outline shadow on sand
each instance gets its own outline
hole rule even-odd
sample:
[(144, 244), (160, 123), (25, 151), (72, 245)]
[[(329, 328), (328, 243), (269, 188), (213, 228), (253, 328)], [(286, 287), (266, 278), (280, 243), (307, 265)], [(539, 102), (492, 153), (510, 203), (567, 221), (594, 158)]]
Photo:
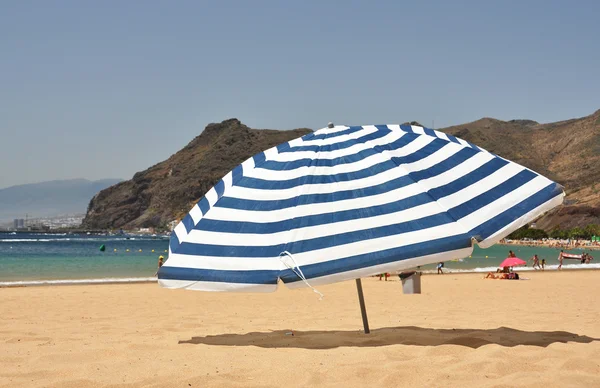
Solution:
[(432, 346), (447, 345), (456, 345), (473, 348), (477, 348), (490, 344), (495, 344), (507, 347), (513, 347), (519, 345), (546, 347), (551, 344), (572, 342), (581, 343), (590, 343), (598, 339), (563, 331), (546, 332), (542, 331), (523, 331), (505, 327), (493, 329), (437, 329), (406, 326), (400, 327), (373, 329), (369, 335), (365, 335), (362, 331), (294, 331), (293, 337), (289, 331), (254, 332), (243, 334), (225, 334), (201, 337), (194, 337), (186, 341), (179, 341), (180, 344), (199, 344), (229, 346), (254, 346), (266, 348), (287, 348), (328, 349), (340, 347), (374, 347), (394, 345)]

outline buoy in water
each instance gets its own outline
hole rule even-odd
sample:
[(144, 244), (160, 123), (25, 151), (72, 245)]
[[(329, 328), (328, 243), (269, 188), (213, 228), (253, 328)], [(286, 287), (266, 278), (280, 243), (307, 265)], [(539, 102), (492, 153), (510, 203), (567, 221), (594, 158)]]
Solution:
[(104, 244), (100, 246), (99, 250), (103, 252), (104, 252), (106, 248)]
[(114, 252), (117, 252), (117, 249), (115, 247)]
[(142, 252), (142, 249), (139, 249), (139, 252)]
[(129, 252), (131, 250), (127, 249), (126, 248), (126, 252)]
[(486, 254), (485, 258), (487, 259), (488, 257)]
[(156, 251), (154, 249), (150, 252), (154, 253)]

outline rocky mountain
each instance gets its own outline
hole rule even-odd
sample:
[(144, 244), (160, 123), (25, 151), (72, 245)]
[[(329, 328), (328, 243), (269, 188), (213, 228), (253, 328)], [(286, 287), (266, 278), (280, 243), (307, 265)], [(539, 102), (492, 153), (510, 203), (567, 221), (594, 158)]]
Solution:
[(116, 179), (109, 179), (94, 181), (83, 179), (72, 179), (70, 180), (59, 180), (13, 186), (0, 190), (0, 221), (11, 221), (15, 218), (25, 218), (26, 214), (31, 218), (50, 217), (68, 214), (80, 214), (84, 213), (91, 198), (100, 191), (122, 180)]
[[(209, 124), (203, 132), (180, 151), (165, 161), (136, 174), (133, 179), (108, 188), (94, 197), (90, 203), (84, 226), (91, 228), (124, 228), (160, 226), (185, 215), (193, 205), (225, 174), (252, 155), (276, 145), (309, 133), (311, 129), (298, 129), (290, 131), (262, 130), (250, 129), (235, 118), (218, 124)], [(501, 156), (524, 165), (564, 185), (567, 193), (566, 205), (538, 220), (538, 227), (550, 229), (558, 225), (564, 228), (600, 222), (600, 111), (589, 116), (550, 124), (542, 124), (529, 120), (518, 120), (504, 121), (488, 118), (465, 124), (446, 128), (441, 130), (469, 141)]]
[(244, 125), (238, 119), (230, 119), (218, 124), (209, 124), (202, 133), (181, 150), (168, 159), (134, 175), (133, 179), (121, 183), (100, 192), (89, 203), (88, 211), (83, 223), (84, 227), (101, 229), (145, 227), (165, 227), (168, 222), (185, 215), (198, 200), (228, 172), (254, 154), (309, 133), (311, 129), (297, 129), (288, 131), (251, 129)]
[(557, 226), (564, 228), (587, 225), (591, 223), (600, 224), (600, 110), (591, 115), (581, 118), (546, 124), (542, 124), (529, 120), (519, 120), (503, 121), (490, 118), (484, 118), (471, 123), (445, 128), (441, 130), (471, 142), (510, 160), (514, 161), (548, 177), (563, 185), (567, 194), (565, 205), (547, 214), (537, 222), (537, 227), (547, 230)]

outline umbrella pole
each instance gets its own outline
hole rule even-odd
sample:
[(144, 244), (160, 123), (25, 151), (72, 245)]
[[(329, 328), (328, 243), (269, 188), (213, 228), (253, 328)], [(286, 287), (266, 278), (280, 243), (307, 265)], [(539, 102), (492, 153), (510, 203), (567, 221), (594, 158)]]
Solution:
[(356, 278), (356, 283), (359, 301), (364, 329), (365, 334), (369, 334), (370, 332), (367, 315), (366, 310), (363, 293), (361, 280), (359, 277), (357, 280)]

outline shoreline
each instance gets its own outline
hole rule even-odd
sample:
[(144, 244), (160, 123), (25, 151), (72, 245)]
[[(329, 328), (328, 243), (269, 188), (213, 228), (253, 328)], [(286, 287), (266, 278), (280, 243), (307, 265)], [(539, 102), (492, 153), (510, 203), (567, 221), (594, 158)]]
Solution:
[[(154, 277), (126, 278), (113, 278), (57, 279), (0, 281), (0, 289), (15, 288), (48, 287), (77, 286), (125, 285), (132, 284), (146, 284), (157, 283), (158, 278)], [(535, 273), (584, 272), (600, 271), (600, 265), (597, 267), (581, 268), (563, 267), (560, 271), (555, 268), (551, 268), (543, 270), (537, 270), (530, 267), (525, 267), (517, 268), (514, 272)], [(485, 274), (492, 271), (491, 268), (481, 268), (481, 270), (449, 270), (444, 266), (444, 275), (468, 275)], [(436, 269), (430, 270), (421, 270), (421, 276), (438, 276)], [(392, 274), (387, 278), (397, 281), (398, 274)], [(377, 278), (377, 275), (366, 278), (364, 279)], [(279, 285), (285, 287), (283, 283)]]
[(536, 247), (540, 247), (559, 250), (583, 250), (581, 251), (590, 250), (595, 251), (600, 249), (600, 245), (558, 245), (549, 243), (529, 241), (515, 240), (511, 240), (511, 243), (505, 242), (500, 242), (495, 245), (512, 246), (525, 246), (534, 248)]

